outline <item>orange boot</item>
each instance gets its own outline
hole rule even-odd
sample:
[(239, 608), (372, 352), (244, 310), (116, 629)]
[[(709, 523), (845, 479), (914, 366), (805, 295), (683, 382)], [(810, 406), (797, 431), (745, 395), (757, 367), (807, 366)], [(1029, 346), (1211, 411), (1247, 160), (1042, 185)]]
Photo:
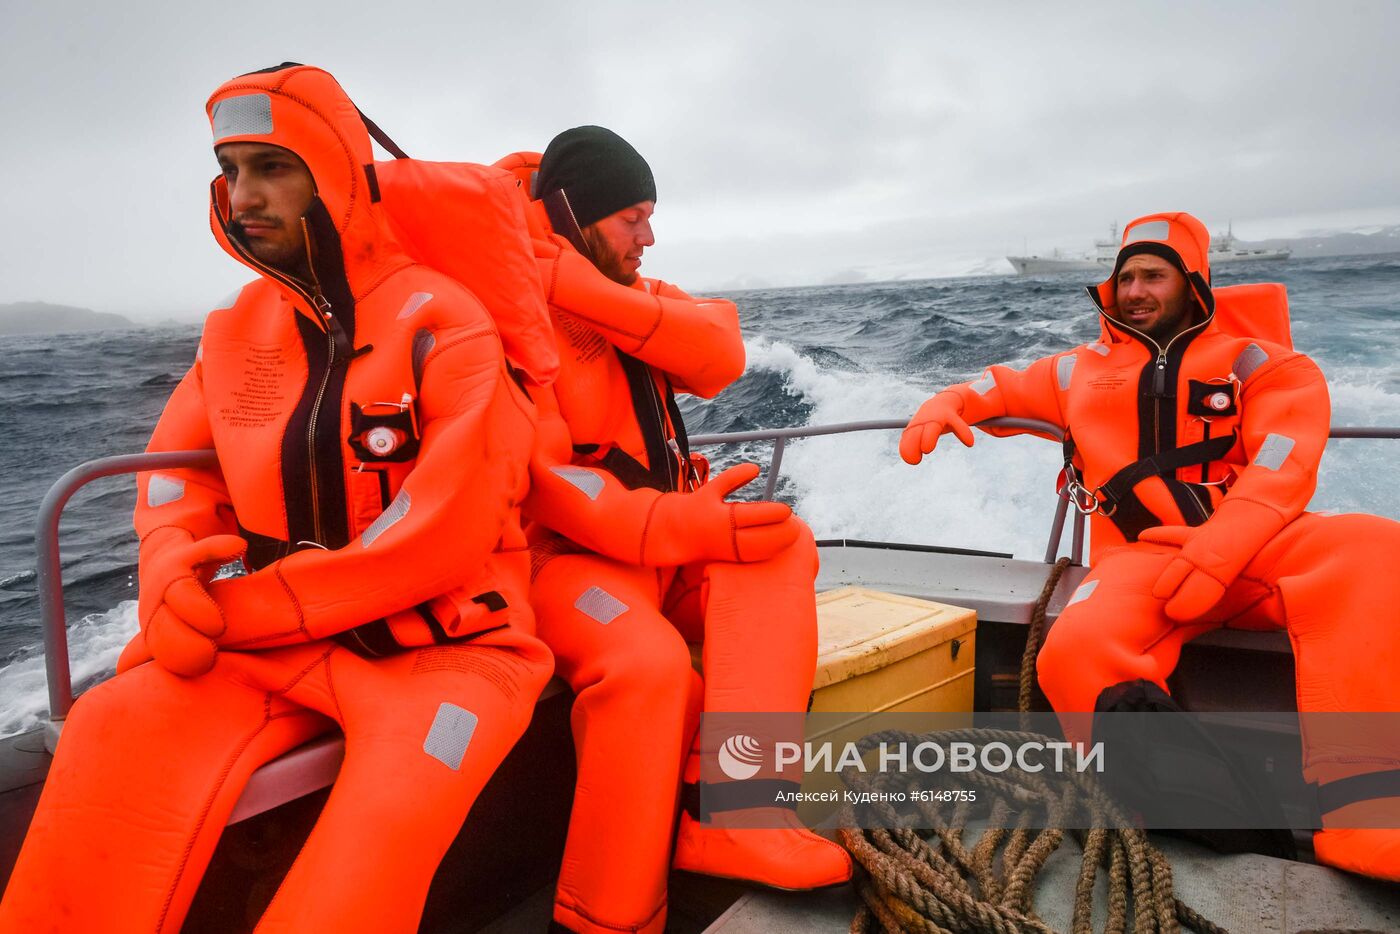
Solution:
[[(668, 614), (677, 624), (693, 629), (704, 627), (705, 713), (790, 713), (792, 721), (783, 738), (800, 740), (816, 664), (817, 625), (813, 589), (817, 565), (816, 545), (806, 525), (794, 545), (765, 561), (749, 563), (715, 563), (684, 568), (673, 587)], [(701, 787), (698, 741), (686, 764), (684, 802), (673, 865), (676, 869), (759, 883), (781, 889), (810, 889), (846, 882), (852, 875), (852, 862), (844, 849), (801, 826), (792, 810), (746, 799), (742, 781)], [(695, 805), (704, 797), (703, 815)]]
[[(725, 810), (716, 815), (704, 814), (714, 822), (704, 823), (691, 813), (698, 812), (700, 754), (693, 749), (686, 767), (686, 808), (681, 814), (673, 865), (675, 869), (758, 883), (781, 890), (809, 890), (849, 882), (853, 867), (849, 854), (840, 846), (803, 827), (793, 809), (764, 804)], [(707, 791), (707, 797), (715, 795), (714, 789)]]

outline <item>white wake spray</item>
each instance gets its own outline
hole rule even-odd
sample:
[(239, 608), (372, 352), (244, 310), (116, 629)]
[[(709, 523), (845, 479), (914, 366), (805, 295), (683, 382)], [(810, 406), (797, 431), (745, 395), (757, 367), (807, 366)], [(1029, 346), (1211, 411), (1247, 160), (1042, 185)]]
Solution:
[[(113, 673), (120, 651), (138, 630), (137, 605), (135, 601), (123, 601), (107, 612), (88, 615), (68, 629), (70, 664), (73, 684), (80, 689), (96, 680), (104, 679)], [(34, 647), (0, 670), (0, 736), (7, 736), (37, 728), (46, 722), (49, 709), (44, 655), (41, 647)]]
[[(1400, 484), (1396, 483), (1395, 466), (1400, 455), (1400, 440), (1336, 439), (1329, 444), (1320, 466), (1318, 489), (1312, 500), (1311, 509), (1341, 512), (1366, 512), (1400, 520)], [(1383, 367), (1352, 365), (1348, 366), (1324, 366), (1332, 405), (1332, 426), (1400, 426), (1400, 394), (1386, 389), (1383, 384), (1389, 372)]]
[[(936, 451), (915, 468), (904, 463), (897, 454), (899, 431), (836, 435), (789, 442), (781, 471), (795, 486), (798, 512), (812, 527), (818, 538), (844, 537), (1013, 552), (1017, 557), (1042, 558), (1055, 505), (1055, 480), (1061, 456), (1055, 443), (1032, 438), (997, 439), (979, 432), (973, 449), (966, 449), (951, 435), (944, 436)], [(907, 419), (942, 384), (918, 385), (892, 374), (825, 369), (783, 342), (757, 337), (747, 343), (749, 366), (780, 373), (787, 389), (814, 407), (808, 425), (886, 418)]]

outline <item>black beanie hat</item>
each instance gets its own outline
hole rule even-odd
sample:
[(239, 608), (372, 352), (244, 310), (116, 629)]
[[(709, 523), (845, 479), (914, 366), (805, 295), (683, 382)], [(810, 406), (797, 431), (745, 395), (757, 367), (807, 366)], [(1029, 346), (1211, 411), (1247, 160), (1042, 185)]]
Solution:
[(596, 126), (580, 126), (561, 132), (549, 144), (542, 157), (534, 193), (534, 198), (541, 198), (557, 190), (564, 190), (579, 227), (586, 227), (610, 215), (639, 202), (657, 200), (656, 185), (649, 165), (629, 143), (610, 130)]

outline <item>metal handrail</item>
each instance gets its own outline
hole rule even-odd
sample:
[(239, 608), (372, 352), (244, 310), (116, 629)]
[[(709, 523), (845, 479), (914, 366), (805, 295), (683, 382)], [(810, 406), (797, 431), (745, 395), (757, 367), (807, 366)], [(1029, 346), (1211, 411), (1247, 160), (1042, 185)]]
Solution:
[[(782, 453), (788, 439), (877, 430), (903, 429), (908, 423), (908, 419), (883, 419), (838, 423), (825, 425), (756, 430), (693, 436), (688, 440), (691, 445), (699, 446), (760, 440), (775, 440), (775, 448), (770, 464), (764, 499), (772, 499), (781, 465)], [(977, 424), (1006, 429), (1017, 429), (1046, 434), (1061, 441), (1064, 435), (1058, 426), (1039, 420), (1010, 417), (1000, 417)]]
[[(904, 429), (909, 420), (900, 418), (850, 422), (825, 425), (756, 430), (693, 436), (688, 440), (691, 445), (698, 446), (768, 440), (775, 442), (769, 462), (763, 499), (771, 500), (775, 494), (786, 443), (790, 439), (863, 431)], [(1011, 417), (998, 417), (976, 423), (977, 427), (1030, 431), (1063, 440), (1063, 433), (1059, 427), (1044, 421)], [(1400, 440), (1400, 427), (1360, 427), (1338, 426), (1329, 430), (1329, 439), (1383, 439)], [(1069, 504), (1068, 490), (1063, 488), (1058, 493), (1056, 510), (1044, 559), (1046, 564), (1053, 564), (1056, 559)], [(1076, 510), (1072, 533), (1071, 560), (1076, 564), (1082, 564), (1085, 520), (1084, 514)]]
[(51, 720), (63, 720), (74, 702), (72, 688), (62, 587), (59, 539), (59, 522), (62, 511), (73, 494), (84, 485), (99, 478), (147, 470), (218, 466), (217, 454), (212, 450), (200, 450), (111, 456), (83, 463), (66, 472), (49, 490), (41, 502), (36, 529), (36, 576), (45, 645), (45, 657)]
[[(787, 439), (865, 431), (903, 429), (908, 423), (908, 419), (883, 419), (789, 428), (747, 431), (696, 436), (689, 439), (689, 444), (698, 446), (760, 440), (774, 440), (774, 449), (770, 457), (763, 498), (770, 501), (774, 496)], [(1027, 431), (1048, 436), (1058, 441), (1063, 441), (1063, 431), (1056, 425), (1040, 420), (1006, 416), (990, 419), (977, 423), (977, 427)], [(1057, 503), (1044, 562), (1054, 564), (1069, 505), (1068, 490), (1060, 489)], [(1076, 510), (1073, 530), (1071, 558), (1075, 564), (1082, 564), (1084, 515)]]
[[(217, 455), (212, 449), (113, 456), (89, 461), (70, 469), (51, 487), (41, 502), (36, 529), (36, 577), (41, 613), (51, 721), (62, 721), (72, 707), (73, 701), (62, 584), (59, 532), (60, 514), (74, 493), (89, 482), (105, 477), (151, 470), (218, 466)], [(824, 425), (692, 436), (690, 443), (697, 446), (770, 439), (776, 442), (770, 460), (765, 497), (772, 499), (781, 465), (782, 450), (788, 439), (862, 431), (903, 429), (906, 419), (887, 419)], [(1328, 437), (1336, 439), (1400, 439), (1400, 428), (1368, 428), (1334, 427)], [(1060, 429), (1048, 423), (1025, 419), (999, 418), (978, 424), (997, 428), (1030, 430), (1060, 438)], [(1053, 563), (1067, 513), (1068, 497), (1061, 491), (1046, 560)], [(1083, 516), (1077, 513), (1071, 555), (1077, 562), (1082, 554)]]
[(1384, 427), (1350, 427), (1343, 426), (1330, 428), (1329, 439), (1400, 439), (1400, 428)]

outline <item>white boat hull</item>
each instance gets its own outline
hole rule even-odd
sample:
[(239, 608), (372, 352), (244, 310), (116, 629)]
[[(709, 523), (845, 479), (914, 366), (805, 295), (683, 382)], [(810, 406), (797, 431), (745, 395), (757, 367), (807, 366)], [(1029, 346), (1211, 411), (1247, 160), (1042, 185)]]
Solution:
[[(1090, 271), (1106, 273), (1112, 269), (1112, 262), (1101, 262), (1085, 258), (1028, 257), (1008, 256), (1007, 260), (1011, 263), (1017, 275), (1044, 275), (1078, 271)], [(1229, 263), (1251, 261), (1277, 261), (1286, 260), (1292, 255), (1290, 250), (1231, 250), (1210, 253), (1209, 262), (1213, 267)]]
[(1008, 256), (1007, 260), (1011, 263), (1017, 275), (1041, 275), (1075, 271), (1102, 271), (1110, 268), (1092, 260), (1032, 256), (1028, 257)]

